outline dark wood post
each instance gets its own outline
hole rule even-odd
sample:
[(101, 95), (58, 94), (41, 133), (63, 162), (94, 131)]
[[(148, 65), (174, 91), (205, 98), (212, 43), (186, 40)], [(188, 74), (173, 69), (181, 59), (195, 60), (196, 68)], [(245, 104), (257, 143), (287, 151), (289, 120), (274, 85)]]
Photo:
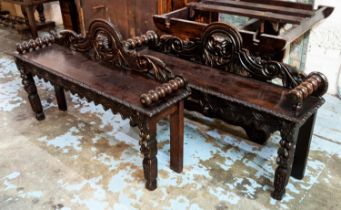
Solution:
[(183, 101), (182, 101), (178, 103), (177, 107), (177, 111), (171, 115), (170, 120), (170, 158), (171, 156), (170, 164), (170, 168), (175, 171), (179, 173), (181, 173), (183, 169), (183, 155), (184, 133), (184, 105)]

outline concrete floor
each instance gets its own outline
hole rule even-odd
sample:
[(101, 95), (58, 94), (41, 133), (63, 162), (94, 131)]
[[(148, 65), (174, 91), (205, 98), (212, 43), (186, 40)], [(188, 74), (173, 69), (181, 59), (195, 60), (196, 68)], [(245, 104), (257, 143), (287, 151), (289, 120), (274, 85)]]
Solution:
[(169, 169), (169, 130), (167, 121), (158, 125), (159, 154), (158, 152), (159, 167), (158, 190), (151, 192), (145, 190), (142, 169), (142, 163), (138, 143), (138, 131), (129, 127), (128, 122), (102, 108), (68, 93), (69, 109), (67, 113), (58, 112), (51, 85), (37, 80), (47, 119), (40, 123), (34, 119), (25, 94), (21, 85), (19, 74), (11, 58), (5, 53), (12, 50), (20, 37), (14, 32), (0, 29), (0, 188), (0, 210), (43, 209), (56, 209), (60, 210), (79, 209), (99, 210), (104, 209), (174, 209), (178, 210), (187, 209), (193, 210), (204, 209), (341, 209), (340, 201), (341, 191), (341, 101), (334, 96), (326, 96), (327, 102), (320, 110), (311, 147), (306, 175), (303, 181), (291, 179), (287, 188), (287, 194), (281, 202), (271, 199), (270, 194), (272, 187), (279, 136), (275, 133), (265, 146), (256, 145), (246, 140), (244, 134), (237, 128), (229, 126), (219, 121), (206, 118), (194, 113), (186, 113), (184, 170), (182, 174), (175, 173)]

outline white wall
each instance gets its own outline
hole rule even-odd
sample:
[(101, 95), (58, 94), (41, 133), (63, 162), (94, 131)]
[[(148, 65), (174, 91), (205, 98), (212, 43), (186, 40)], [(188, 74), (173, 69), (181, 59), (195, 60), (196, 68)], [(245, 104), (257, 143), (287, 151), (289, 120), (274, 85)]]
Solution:
[(319, 71), (323, 73), (328, 77), (329, 83), (329, 93), (336, 94), (337, 90), (337, 76), (339, 69), (341, 65), (341, 0), (315, 0), (315, 5), (323, 5), (334, 6), (335, 9), (331, 16), (312, 30), (310, 37), (308, 52), (305, 71), (308, 73), (312, 71)]

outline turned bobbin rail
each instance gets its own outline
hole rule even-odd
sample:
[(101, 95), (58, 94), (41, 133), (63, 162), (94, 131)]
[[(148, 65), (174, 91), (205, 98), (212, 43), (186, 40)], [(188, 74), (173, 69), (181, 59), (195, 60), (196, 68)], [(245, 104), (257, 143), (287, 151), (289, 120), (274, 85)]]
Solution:
[(148, 106), (149, 106), (160, 101), (168, 95), (172, 94), (173, 93), (186, 86), (186, 82), (182, 77), (178, 76), (168, 82), (164, 83), (160, 86), (159, 86), (155, 89), (148, 91), (148, 93), (145, 93), (140, 96), (140, 100), (143, 105)]
[(296, 87), (294, 89), (290, 90), (288, 94), (290, 99), (292, 100), (294, 104), (293, 108), (297, 111), (301, 110), (303, 105), (304, 100), (308, 98), (309, 96), (313, 95), (318, 97), (322, 96), (327, 92), (328, 88), (328, 81), (325, 75), (324, 75), (319, 72), (312, 72), (307, 76), (303, 82)]

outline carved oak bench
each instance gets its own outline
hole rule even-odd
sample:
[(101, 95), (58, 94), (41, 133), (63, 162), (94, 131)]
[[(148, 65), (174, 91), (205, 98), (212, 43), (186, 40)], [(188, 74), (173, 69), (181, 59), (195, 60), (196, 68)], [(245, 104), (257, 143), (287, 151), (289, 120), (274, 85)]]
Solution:
[(283, 197), (290, 175), (298, 179), (303, 179), (315, 120), (318, 109), (324, 102), (322, 95), (326, 93), (328, 86), (327, 79), (322, 73), (314, 72), (307, 76), (299, 72), (293, 68), (280, 62), (263, 60), (252, 56), (243, 47), (242, 39), (237, 29), (231, 26), (220, 23), (214, 23), (206, 27), (198, 39), (187, 41), (172, 35), (165, 35), (159, 36), (153, 31), (146, 33), (155, 35), (136, 37), (125, 42), (128, 49), (136, 49), (148, 45), (150, 49), (140, 48), (141, 52), (160, 58), (173, 70), (175, 74), (182, 75), (188, 82), (192, 92), (191, 96), (185, 101), (185, 109), (197, 111), (207, 116), (221, 119), (244, 128), (249, 136), (254, 140), (263, 143), (274, 131), (280, 131), (281, 139), (279, 145), (277, 162), (278, 166), (275, 172), (274, 187), (272, 197), (279, 200)]
[[(28, 98), (37, 119), (41, 121), (45, 118), (33, 77), (36, 76), (52, 83), (54, 87), (59, 109), (63, 111), (68, 110), (63, 90), (68, 90), (97, 104), (102, 104), (105, 109), (110, 109), (115, 113), (120, 113), (123, 118), (129, 118), (131, 126), (137, 126), (140, 131), (140, 141), (141, 151), (144, 156), (143, 162), (144, 174), (146, 181), (146, 189), (155, 190), (157, 186), (157, 155), (156, 125), (159, 120), (166, 117), (170, 116), (170, 130), (171, 154), (170, 167), (177, 172), (181, 172), (183, 167), (183, 101), (190, 93), (183, 78), (178, 76), (174, 76), (161, 60), (147, 55), (142, 55), (124, 48), (121, 44), (120, 36), (110, 23), (96, 19), (90, 26), (88, 35), (84, 39), (70, 31), (63, 31), (59, 37), (55, 35), (26, 42), (17, 45), (17, 52), (15, 56), (16, 63), (21, 75), (24, 87), (28, 94)], [(145, 101), (146, 96), (150, 101)]]

